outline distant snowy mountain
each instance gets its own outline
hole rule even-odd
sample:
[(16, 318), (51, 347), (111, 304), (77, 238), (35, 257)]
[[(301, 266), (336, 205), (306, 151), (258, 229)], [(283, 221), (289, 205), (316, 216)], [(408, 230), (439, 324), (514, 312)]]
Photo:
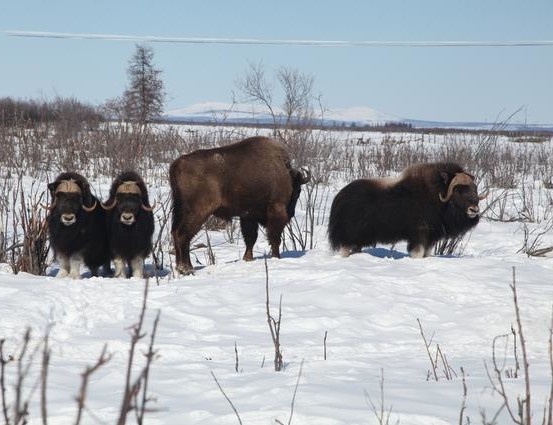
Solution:
[(381, 124), (393, 122), (402, 122), (406, 120), (392, 114), (386, 114), (368, 107), (358, 106), (356, 107), (351, 107), (339, 109), (329, 109), (324, 115), (324, 119), (330, 121), (334, 121), (338, 123), (343, 122), (349, 123), (353, 122), (357, 125), (362, 125)]
[[(260, 105), (250, 104), (231, 104), (220, 102), (203, 102), (182, 108), (171, 110), (164, 114), (164, 118), (171, 121), (204, 122), (249, 123), (273, 123), (273, 118), (271, 112), (268, 108)], [(385, 114), (371, 108), (365, 107), (350, 107), (341, 109), (330, 109), (325, 112), (319, 120), (323, 123), (329, 125), (340, 125), (344, 123), (349, 126), (353, 123), (360, 126), (367, 125), (383, 124), (389, 122), (401, 122), (405, 120), (393, 115)], [(279, 108), (275, 108), (274, 113), (276, 117), (284, 117), (284, 112)]]
[[(553, 131), (553, 124), (498, 123), (486, 122), (448, 122), (419, 120), (404, 118), (395, 115), (383, 113), (372, 108), (361, 106), (342, 108), (332, 108), (327, 110), (316, 120), (318, 125), (329, 126), (355, 126), (359, 127), (381, 125), (393, 123), (410, 125), (415, 128), (447, 128), (470, 129), (499, 129), (515, 131), (527, 130), (534, 131)], [(163, 117), (167, 121), (176, 122), (201, 123), (252, 124), (273, 124), (273, 117), (270, 110), (262, 105), (239, 103), (231, 104), (222, 102), (210, 101), (195, 104), (166, 112)], [(278, 119), (284, 120), (284, 112), (279, 108), (275, 108), (273, 112)]]
[(169, 111), (164, 115), (166, 119), (177, 121), (189, 121), (200, 122), (213, 121), (218, 122), (237, 121), (245, 121), (266, 120), (271, 118), (269, 109), (259, 105), (247, 104), (231, 104), (220, 102), (204, 102)]

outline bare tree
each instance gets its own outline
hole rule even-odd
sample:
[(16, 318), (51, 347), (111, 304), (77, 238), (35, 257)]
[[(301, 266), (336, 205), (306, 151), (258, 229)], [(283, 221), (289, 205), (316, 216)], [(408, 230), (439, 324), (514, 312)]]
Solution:
[(277, 78), (283, 91), (283, 101), (282, 108), (284, 112), (286, 121), (286, 129), (294, 124), (299, 125), (312, 122), (314, 114), (314, 110), (312, 105), (314, 97), (314, 79), (313, 75), (299, 72), (296, 68), (282, 67), (277, 70)]
[(129, 86), (123, 95), (125, 106), (125, 110), (130, 120), (138, 124), (143, 125), (158, 117), (162, 114), (165, 95), (163, 82), (160, 77), (162, 71), (156, 68), (153, 63), (153, 50), (145, 45), (136, 45), (136, 50), (129, 62), (129, 67), (127, 71), (129, 79)]
[[(293, 135), (292, 131), (301, 128), (309, 127), (312, 123), (315, 115), (314, 101), (316, 97), (314, 93), (314, 77), (310, 74), (301, 72), (297, 69), (288, 67), (281, 67), (275, 73), (276, 82), (268, 79), (266, 73), (264, 65), (260, 64), (251, 64), (245, 76), (237, 81), (237, 86), (247, 100), (264, 106), (269, 112), (273, 121), (274, 135), (288, 142)], [(275, 104), (275, 85), (280, 91), (281, 104), (279, 109)]]

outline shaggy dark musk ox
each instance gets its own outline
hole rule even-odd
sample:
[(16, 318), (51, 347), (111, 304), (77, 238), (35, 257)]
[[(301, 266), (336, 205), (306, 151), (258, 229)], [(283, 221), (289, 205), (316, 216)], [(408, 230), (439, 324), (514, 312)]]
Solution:
[(108, 211), (108, 223), (109, 245), (111, 256), (114, 262), (115, 270), (115, 277), (125, 277), (125, 266), (129, 265), (129, 275), (139, 278), (143, 277), (144, 260), (152, 250), (152, 237), (154, 230), (154, 216), (149, 202), (147, 188), (141, 177), (136, 172), (129, 171), (119, 174), (112, 184), (108, 201), (101, 206)]
[(48, 225), (50, 242), (60, 266), (57, 276), (62, 277), (69, 276), (76, 279), (80, 278), (80, 267), (83, 262), (90, 269), (92, 276), (97, 276), (99, 267), (103, 265), (105, 269), (104, 272), (109, 271), (109, 251), (107, 243), (106, 226), (106, 216), (97, 198), (91, 194), (89, 183), (82, 175), (72, 172), (67, 172), (59, 175), (56, 180), (48, 185), (52, 201), (48, 218)]
[(417, 164), (405, 169), (397, 179), (361, 179), (352, 182), (339, 191), (334, 199), (331, 208), (328, 231), (329, 241), (333, 250), (339, 250), (343, 256), (360, 251), (363, 246), (373, 246), (377, 243), (393, 243), (403, 240), (408, 242), (407, 248), (411, 257), (425, 257), (429, 255), (435, 243), (442, 239), (459, 236), (475, 226), (479, 220), (479, 201), (484, 197), (479, 197), (474, 179), (455, 163)]
[(222, 147), (196, 151), (179, 157), (170, 165), (170, 182), (173, 199), (173, 214), (172, 231), (176, 256), (177, 270), (182, 273), (190, 273), (193, 269), (190, 259), (190, 241), (211, 214), (226, 220), (236, 216), (240, 218), (241, 229), (246, 246), (243, 259), (249, 261), (253, 259), (253, 247), (258, 235), (258, 224), (265, 226), (273, 257), (278, 257), (282, 231), (293, 215), (302, 185), (309, 181), (311, 175), (305, 170), (298, 170), (291, 167), (289, 155), (282, 144), (264, 137), (253, 137)]

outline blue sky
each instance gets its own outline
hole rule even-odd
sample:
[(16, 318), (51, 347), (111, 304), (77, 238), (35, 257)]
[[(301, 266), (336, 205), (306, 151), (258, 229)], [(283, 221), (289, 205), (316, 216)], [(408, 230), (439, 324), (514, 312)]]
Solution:
[[(365, 106), (406, 118), (447, 121), (495, 121), (503, 119), (519, 108), (523, 108), (517, 119), (530, 122), (553, 123), (553, 47), (354, 47), (332, 48), (296, 46), (272, 46), (164, 44), (151, 44), (156, 66), (161, 69), (168, 96), (166, 110), (206, 101), (231, 101), (233, 91), (237, 93), (236, 81), (245, 74), (250, 63), (262, 63), (271, 74), (282, 65), (314, 75), (316, 90), (328, 108)], [(506, 41), (553, 40), (553, 1), (549, 0), (347, 0), (333, 1), (317, 0), (243, 1), (205, 0), (200, 1), (136, 0), (12, 0), (3, 2), (0, 14), (0, 32), (9, 30), (175, 37), (334, 40), (361, 41)], [(134, 42), (13, 37), (2, 33), (0, 37), (1, 64), (0, 69), (0, 95), (21, 98), (68, 96), (95, 103), (120, 95), (127, 84), (126, 68), (136, 46)]]

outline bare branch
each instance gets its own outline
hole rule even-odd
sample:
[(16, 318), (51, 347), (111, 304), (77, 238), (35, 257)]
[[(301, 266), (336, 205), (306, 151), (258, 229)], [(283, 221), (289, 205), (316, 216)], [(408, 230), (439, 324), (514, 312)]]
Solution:
[(236, 408), (230, 399), (227, 395), (218, 381), (213, 371), (211, 371), (211, 374), (215, 382), (223, 395), (230, 405), (234, 412), (237, 418), (240, 425), (242, 425), (242, 422), (239, 414)]
[(280, 331), (282, 312), (282, 294), (280, 298), (278, 316), (278, 320), (275, 320), (272, 316), (270, 311), (269, 288), (269, 279), (267, 259), (265, 257), (264, 263), (265, 267), (266, 281), (266, 310), (267, 320), (269, 327), (272, 339), (274, 345), (275, 353), (274, 363), (275, 371), (281, 371), (283, 368), (283, 361), (282, 354), (280, 346)]
[(87, 395), (88, 383), (90, 376), (94, 373), (101, 367), (111, 360), (112, 354), (106, 354), (107, 350), (107, 343), (103, 347), (103, 348), (99, 357), (94, 365), (86, 367), (84, 372), (81, 375), (81, 384), (79, 393), (76, 399), (78, 406), (77, 417), (75, 421), (75, 425), (79, 425), (82, 417), (83, 412), (85, 408), (85, 403)]

